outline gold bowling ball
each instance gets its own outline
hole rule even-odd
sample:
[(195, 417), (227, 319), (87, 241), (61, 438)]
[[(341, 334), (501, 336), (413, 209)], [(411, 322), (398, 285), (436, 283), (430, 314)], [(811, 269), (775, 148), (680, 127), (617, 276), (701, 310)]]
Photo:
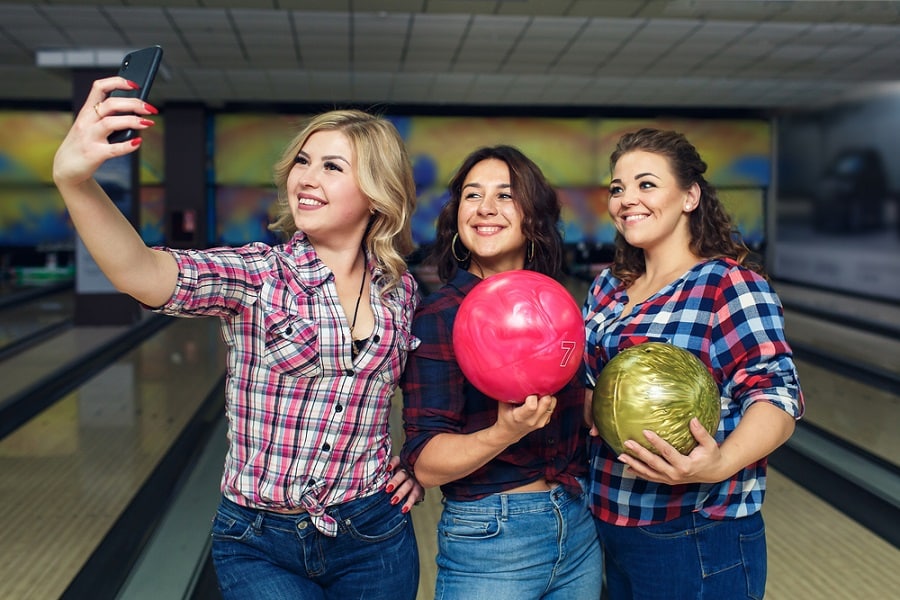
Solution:
[(695, 416), (712, 436), (716, 433), (720, 416), (720, 401), (719, 390), (708, 369), (695, 355), (684, 349), (662, 342), (646, 342), (621, 351), (606, 364), (601, 371), (593, 392), (592, 407), (595, 423), (603, 440), (619, 455), (625, 450), (623, 442), (632, 439), (654, 452), (658, 453), (641, 433), (644, 429), (653, 431), (683, 454), (687, 454), (698, 444), (689, 430), (690, 419)]

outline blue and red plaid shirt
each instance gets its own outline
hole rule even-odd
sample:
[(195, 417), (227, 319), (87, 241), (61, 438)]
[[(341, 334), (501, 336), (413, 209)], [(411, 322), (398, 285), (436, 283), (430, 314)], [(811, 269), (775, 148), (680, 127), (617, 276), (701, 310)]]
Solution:
[(372, 284), (369, 298), (375, 317), (375, 328), (368, 342), (356, 358), (352, 357), (350, 331), (336, 291), (332, 272), (321, 262), (301, 231), (288, 244), (272, 247), (258, 243), (240, 247), (190, 251), (168, 249), (179, 265), (178, 284), (172, 297), (158, 312), (175, 316), (218, 316), (227, 350), (226, 410), (230, 425), (229, 444), (222, 484), (223, 495), (239, 505), (263, 509), (307, 509), (320, 532), (336, 536), (337, 524), (324, 508), (373, 494), (385, 486), (392, 449), (388, 422), (392, 398), (408, 353), (417, 343), (408, 333), (418, 298), (415, 281), (407, 271), (399, 284), (382, 297), (381, 270), (369, 261)]
[[(467, 434), (481, 430), (496, 422), (498, 401), (478, 391), (464, 376), (455, 358), (451, 334), (460, 303), (481, 279), (460, 269), (452, 280), (424, 300), (414, 318), (413, 333), (422, 343), (410, 356), (401, 384), (404, 394), (404, 416), (406, 439), (400, 459), (414, 471), (416, 461), (425, 445), (439, 433)], [(451, 500), (470, 501), (527, 484), (542, 478), (559, 483), (576, 494), (582, 491), (576, 479), (587, 475), (586, 430), (584, 423), (584, 375), (582, 370), (557, 395), (557, 406), (549, 425), (530, 433), (479, 469), (460, 479), (440, 486), (444, 496)]]
[[(721, 419), (715, 438), (719, 444), (736, 428), (744, 412), (755, 402), (767, 402), (800, 419), (804, 404), (790, 348), (785, 339), (782, 307), (778, 298), (764, 279), (729, 259), (713, 259), (701, 263), (623, 316), (623, 310), (628, 300), (626, 288), (606, 268), (592, 284), (583, 308), (587, 332), (588, 384), (593, 386), (604, 364), (623, 349), (648, 341), (666, 342), (693, 352), (711, 370), (721, 394)], [(671, 520), (695, 511), (710, 519), (739, 518), (760, 510), (766, 487), (766, 458), (749, 465), (724, 482), (709, 484), (664, 485), (637, 478), (617, 459), (614, 451), (599, 438), (591, 439), (591, 503), (594, 514), (603, 521), (617, 525), (638, 526)]]

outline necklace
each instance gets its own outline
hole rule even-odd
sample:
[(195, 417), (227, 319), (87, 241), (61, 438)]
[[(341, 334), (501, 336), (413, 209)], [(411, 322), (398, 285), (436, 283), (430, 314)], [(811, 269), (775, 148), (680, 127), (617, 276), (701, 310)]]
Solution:
[(353, 337), (354, 330), (356, 323), (361, 299), (363, 292), (366, 279), (367, 270), (364, 262), (363, 273), (360, 287), (353, 314), (352, 321), (350, 326), (351, 340), (351, 350), (354, 357), (359, 353), (360, 349)]

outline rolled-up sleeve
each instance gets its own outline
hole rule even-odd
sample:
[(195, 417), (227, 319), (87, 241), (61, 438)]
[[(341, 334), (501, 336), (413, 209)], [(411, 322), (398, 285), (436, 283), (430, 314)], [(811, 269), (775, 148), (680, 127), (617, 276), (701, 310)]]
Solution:
[(765, 280), (745, 270), (732, 269), (727, 273), (731, 285), (723, 285), (716, 303), (712, 338), (711, 357), (723, 370), (724, 389), (722, 394), (732, 397), (744, 413), (754, 402), (767, 402), (780, 408), (796, 419), (801, 418), (805, 410), (804, 401), (790, 347), (785, 338), (783, 312), (779, 299)]

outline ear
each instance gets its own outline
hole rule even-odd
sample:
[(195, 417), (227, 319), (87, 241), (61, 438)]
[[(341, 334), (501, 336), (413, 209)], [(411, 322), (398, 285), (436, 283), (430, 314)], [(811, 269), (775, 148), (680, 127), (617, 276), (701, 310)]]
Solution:
[(696, 209), (699, 204), (701, 197), (701, 192), (699, 184), (695, 182), (686, 191), (683, 207), (684, 212), (691, 212)]

